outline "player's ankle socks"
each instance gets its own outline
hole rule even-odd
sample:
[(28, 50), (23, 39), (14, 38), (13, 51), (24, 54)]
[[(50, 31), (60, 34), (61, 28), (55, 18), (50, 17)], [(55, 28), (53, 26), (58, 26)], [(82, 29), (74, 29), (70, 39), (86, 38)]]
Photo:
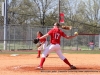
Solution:
[(38, 55), (40, 58), (41, 51), (42, 50), (38, 50)]
[(42, 67), (44, 62), (45, 62), (45, 58), (41, 58), (40, 66)]
[(65, 58), (63, 61), (70, 66), (71, 66), (71, 65), (67, 59)]

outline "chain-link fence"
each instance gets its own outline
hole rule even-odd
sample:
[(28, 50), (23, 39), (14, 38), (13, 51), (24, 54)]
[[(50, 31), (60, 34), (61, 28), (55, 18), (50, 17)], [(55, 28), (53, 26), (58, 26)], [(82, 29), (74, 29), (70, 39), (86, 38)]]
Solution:
[[(32, 27), (29, 25), (7, 25), (7, 39), (6, 37), (7, 41), (6, 39), (7, 43), (7, 50), (35, 50), (37, 49), (36, 46), (32, 41), (35, 37), (36, 39), (36, 35), (37, 31), (40, 31), (44, 34), (48, 32), (52, 27), (44, 27), (36, 26)], [(95, 49), (98, 49), (99, 40), (99, 36), (97, 35), (93, 36), (95, 35), (79, 35), (79, 36), (69, 40), (67, 40), (63, 38), (61, 38), (61, 44), (62, 50), (90, 50), (89, 47), (88, 43), (92, 40), (94, 40), (95, 44)], [(3, 50), (4, 44), (4, 39), (3, 41), (4, 37), (4, 27), (2, 26), (0, 26), (0, 50)], [(63, 30), (66, 34), (70, 36), (71, 34), (72, 36), (74, 32), (79, 30), (76, 28), (71, 29), (73, 30)], [(49, 37), (47, 39), (49, 42)]]

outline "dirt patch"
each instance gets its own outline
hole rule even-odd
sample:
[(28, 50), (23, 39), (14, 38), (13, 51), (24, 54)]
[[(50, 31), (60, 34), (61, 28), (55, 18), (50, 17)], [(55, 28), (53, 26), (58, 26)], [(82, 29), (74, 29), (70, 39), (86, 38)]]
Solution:
[(36, 58), (37, 55), (35, 54), (19, 54), (15, 56), (11, 56), (11, 54), (1, 54), (0, 57), (0, 65), (1, 63), (0, 69), (0, 73), (1, 73), (0, 75), (31, 75), (35, 74), (36, 75), (49, 75), (49, 74), (51, 75), (51, 73), (54, 74), (65, 75), (63, 74), (72, 75), (99, 75), (100, 73), (100, 59), (99, 61), (100, 55), (98, 54), (64, 54), (64, 55), (71, 63), (77, 67), (77, 69), (75, 70), (71, 70), (68, 65), (67, 65), (55, 54), (50, 54), (48, 58), (46, 60), (44, 64), (44, 66), (43, 70), (37, 70), (36, 68), (40, 62), (40, 58)]

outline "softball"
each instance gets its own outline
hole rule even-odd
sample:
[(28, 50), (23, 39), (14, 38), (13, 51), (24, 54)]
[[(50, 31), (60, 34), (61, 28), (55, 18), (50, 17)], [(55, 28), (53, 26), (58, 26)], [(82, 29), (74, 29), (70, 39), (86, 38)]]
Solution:
[(78, 35), (78, 32), (74, 32), (74, 35)]

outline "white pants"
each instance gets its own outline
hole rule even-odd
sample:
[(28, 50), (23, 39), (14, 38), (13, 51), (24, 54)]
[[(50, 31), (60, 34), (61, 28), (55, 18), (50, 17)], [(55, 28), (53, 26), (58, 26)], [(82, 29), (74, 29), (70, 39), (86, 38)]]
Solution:
[(47, 46), (48, 42), (47, 41), (45, 42), (39, 47), (38, 46), (38, 50), (44, 50)]
[(45, 58), (47, 55), (48, 54), (52, 51), (55, 51), (60, 58), (60, 59), (64, 60), (65, 58), (62, 53), (61, 50), (61, 48), (59, 44), (52, 44), (48, 45), (42, 54), (42, 58), (43, 56)]
[(90, 45), (90, 49), (93, 50), (94, 50), (94, 45)]

